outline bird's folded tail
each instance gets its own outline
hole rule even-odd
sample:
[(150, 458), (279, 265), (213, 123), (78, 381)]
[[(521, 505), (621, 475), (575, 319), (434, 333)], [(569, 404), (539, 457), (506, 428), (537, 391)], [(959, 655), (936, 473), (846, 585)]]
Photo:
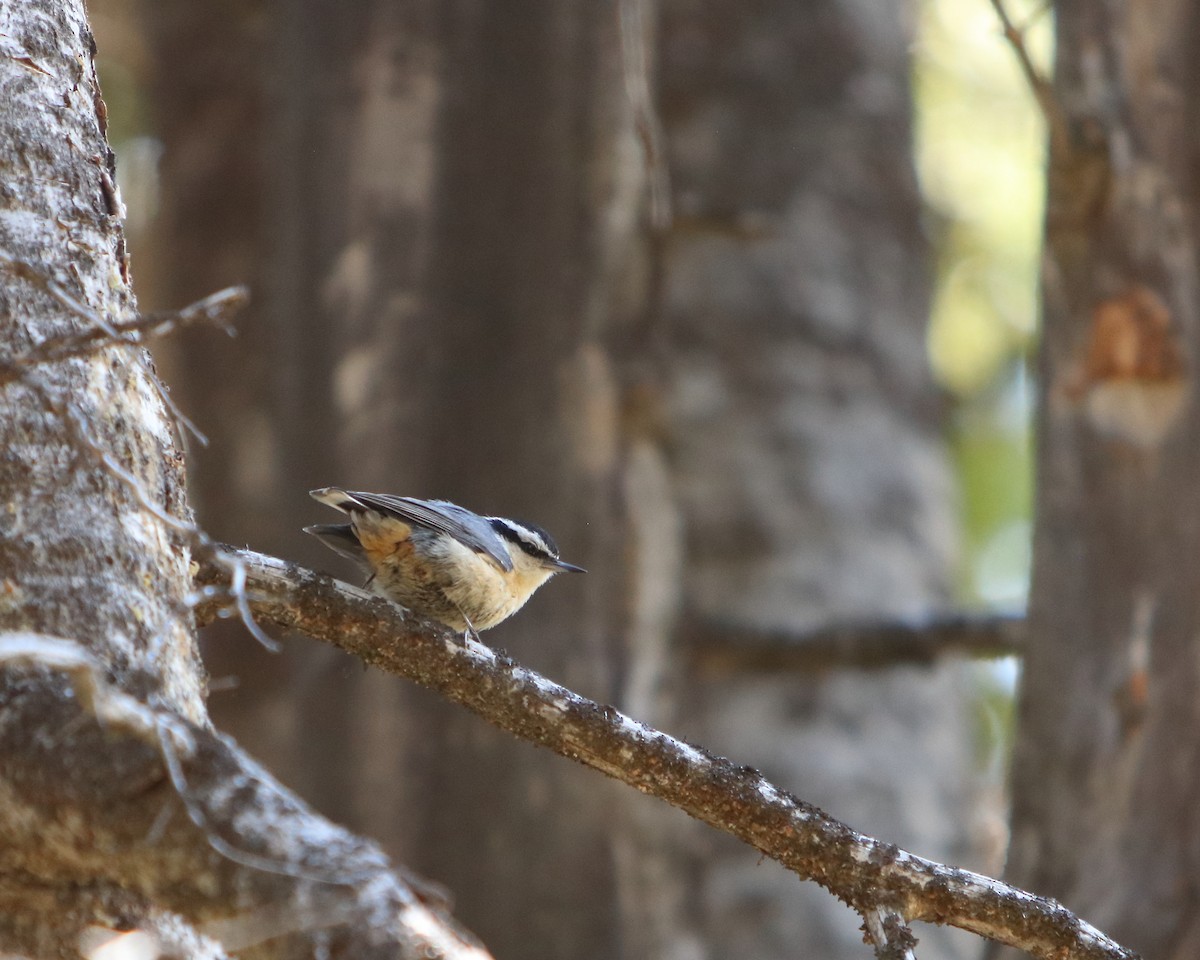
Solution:
[(335, 552), (355, 562), (366, 572), (371, 572), (371, 566), (363, 547), (350, 524), (320, 524), (303, 527), (304, 532), (314, 536)]

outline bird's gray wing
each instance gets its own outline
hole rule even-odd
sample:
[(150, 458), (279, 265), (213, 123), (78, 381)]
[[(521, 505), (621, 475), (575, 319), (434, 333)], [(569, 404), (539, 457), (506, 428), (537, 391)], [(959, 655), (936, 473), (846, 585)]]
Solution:
[(513, 570), (513, 561), (506, 545), (487, 520), (449, 501), (420, 499), (382, 494), (346, 491), (349, 496), (364, 506), (385, 515), (389, 515), (448, 535), (469, 548), (488, 557), (506, 572)]

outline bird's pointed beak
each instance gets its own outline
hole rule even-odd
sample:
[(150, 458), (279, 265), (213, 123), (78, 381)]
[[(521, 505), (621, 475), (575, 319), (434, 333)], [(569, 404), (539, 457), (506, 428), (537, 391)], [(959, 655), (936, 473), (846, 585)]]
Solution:
[(575, 572), (584, 573), (588, 571), (585, 568), (559, 560), (555, 560), (554, 563), (556, 570), (564, 572)]

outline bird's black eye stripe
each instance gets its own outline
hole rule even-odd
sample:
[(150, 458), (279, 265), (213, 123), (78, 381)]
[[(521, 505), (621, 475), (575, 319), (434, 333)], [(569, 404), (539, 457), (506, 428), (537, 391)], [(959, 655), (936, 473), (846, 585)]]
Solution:
[[(547, 556), (558, 560), (559, 554), (557, 545), (551, 536), (542, 528), (534, 524), (521, 521), (508, 522), (503, 518), (489, 518), (493, 527), (506, 541), (514, 543), (524, 552), (536, 558), (543, 559)], [(542, 545), (532, 541), (522, 534), (526, 531), (541, 539)]]

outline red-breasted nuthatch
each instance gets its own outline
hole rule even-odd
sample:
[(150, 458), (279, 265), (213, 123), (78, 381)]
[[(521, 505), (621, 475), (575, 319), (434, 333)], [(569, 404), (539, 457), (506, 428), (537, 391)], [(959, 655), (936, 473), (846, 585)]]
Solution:
[(504, 518), (481, 516), (447, 501), (345, 491), (334, 486), (310, 491), (311, 497), (348, 515), (351, 523), (308, 526), (303, 528), (338, 553), (356, 562), (369, 576), (366, 586), (417, 614), (472, 633), (495, 626), (520, 609), (538, 588), (559, 571), (584, 572), (583, 568), (561, 561), (553, 538), (537, 526)]

